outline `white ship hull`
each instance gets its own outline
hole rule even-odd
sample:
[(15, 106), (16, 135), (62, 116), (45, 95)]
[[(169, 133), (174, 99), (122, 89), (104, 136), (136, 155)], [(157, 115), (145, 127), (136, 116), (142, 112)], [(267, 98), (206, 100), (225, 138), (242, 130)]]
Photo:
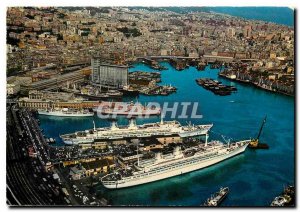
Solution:
[(128, 111), (124, 111), (126, 112), (121, 111), (105, 110), (101, 111), (95, 111), (100, 113), (102, 114), (109, 115), (113, 115), (130, 116), (139, 116), (156, 115), (160, 115), (161, 112), (159, 111), (147, 110), (139, 112), (132, 111), (134, 112)]
[(208, 131), (209, 130), (195, 130), (193, 131), (189, 131), (181, 133), (179, 133), (179, 136), (183, 138), (188, 137), (198, 136), (206, 134)]
[(159, 174), (153, 175), (148, 177), (146, 176), (142, 178), (129, 180), (131, 179), (121, 180), (117, 181), (117, 183), (112, 184), (108, 184), (104, 182), (101, 183), (107, 188), (110, 189), (116, 189), (128, 187), (135, 186), (148, 183), (165, 179), (183, 174), (202, 169), (213, 165), (218, 163), (235, 156), (244, 152), (248, 144), (236, 149), (230, 153), (214, 157), (215, 158), (206, 159), (198, 163), (193, 164), (185, 166), (186, 167), (170, 170), (170, 171)]
[(67, 145), (76, 145), (80, 144), (91, 143), (95, 141), (92, 139), (93, 140), (89, 139), (91, 140), (87, 139), (86, 139), (84, 140), (79, 140), (75, 141), (69, 140), (63, 140), (63, 142)]
[(92, 113), (69, 113), (57, 112), (53, 112), (49, 111), (51, 112), (43, 111), (38, 111), (38, 114), (41, 115), (53, 116), (66, 117), (90, 117), (95, 115)]

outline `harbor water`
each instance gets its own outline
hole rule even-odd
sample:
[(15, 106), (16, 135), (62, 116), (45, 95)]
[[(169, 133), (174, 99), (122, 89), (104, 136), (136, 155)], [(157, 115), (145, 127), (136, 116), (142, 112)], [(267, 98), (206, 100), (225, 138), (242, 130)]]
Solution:
[[(199, 102), (197, 114), (202, 114), (203, 118), (193, 119), (189, 118), (178, 119), (184, 126), (189, 120), (193, 124), (205, 124), (214, 123), (209, 139), (223, 140), (221, 134), (233, 140), (252, 138), (256, 136), (263, 118), (267, 115), (267, 121), (264, 127), (260, 140), (270, 146), (270, 150), (253, 150), (247, 149), (245, 153), (211, 167), (168, 179), (144, 185), (117, 190), (108, 190), (99, 185), (97, 187), (97, 193), (112, 201), (112, 205), (137, 205), (160, 206), (168, 205), (199, 206), (212, 194), (218, 190), (221, 186), (230, 188), (230, 193), (222, 205), (235, 206), (268, 206), (274, 197), (281, 193), (284, 185), (294, 183), (294, 129), (294, 98), (262, 90), (249, 85), (242, 84), (218, 77), (219, 69), (211, 69), (208, 65), (204, 71), (199, 71), (194, 67), (190, 67), (182, 71), (177, 71), (164, 61), (162, 65), (169, 69), (161, 72), (162, 81), (161, 85), (171, 85), (177, 87), (177, 92), (167, 96), (146, 96), (140, 95), (137, 99), (130, 97), (123, 98), (124, 101), (138, 101), (142, 103), (155, 102), (163, 103), (168, 102), (170, 107), (174, 102)], [(58, 145), (63, 145), (59, 137), (60, 134), (69, 133), (79, 130), (92, 129), (94, 120), (97, 127), (110, 126), (109, 121), (100, 119), (96, 117), (76, 118), (64, 118), (44, 116), (40, 116), (41, 126), (46, 136), (55, 138)], [(227, 85), (236, 86), (238, 91), (228, 96), (218, 96), (198, 85), (194, 80), (203, 77), (216, 79)], [(143, 64), (136, 64), (129, 71), (156, 71)], [(152, 117), (148, 119), (137, 119), (138, 124), (149, 122), (160, 121), (160, 117)], [(119, 118), (118, 123), (120, 125), (129, 123), (125, 118)], [(164, 120), (170, 120), (171, 113), (167, 113)]]

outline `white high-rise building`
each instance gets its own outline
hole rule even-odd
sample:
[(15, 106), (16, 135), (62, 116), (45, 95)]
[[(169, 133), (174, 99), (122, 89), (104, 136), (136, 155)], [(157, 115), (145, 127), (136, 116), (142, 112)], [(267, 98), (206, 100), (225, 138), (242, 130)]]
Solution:
[(92, 73), (92, 82), (101, 86), (107, 86), (115, 88), (121, 88), (128, 85), (128, 66), (115, 65), (105, 64), (101, 62), (100, 58), (95, 57), (91, 59)]

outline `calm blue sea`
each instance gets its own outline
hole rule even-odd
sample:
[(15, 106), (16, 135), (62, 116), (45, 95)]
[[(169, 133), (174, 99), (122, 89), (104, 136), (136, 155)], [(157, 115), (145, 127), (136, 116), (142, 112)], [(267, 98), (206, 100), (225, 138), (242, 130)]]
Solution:
[[(206, 6), (204, 7), (173, 7), (151, 8), (152, 11), (159, 11), (166, 10), (182, 14), (186, 13), (195, 12), (207, 12), (211, 11), (226, 14), (243, 18), (247, 19), (258, 20), (280, 24), (281, 24), (293, 27), (294, 25), (294, 10), (288, 7), (274, 7), (266, 6), (250, 7), (246, 6), (242, 7), (215, 6), (215, 7)], [(150, 9), (146, 7), (145, 9)]]
[[(268, 206), (274, 197), (282, 191), (284, 185), (294, 182), (294, 98), (272, 93), (246, 85), (219, 78), (217, 74), (219, 70), (206, 67), (205, 71), (201, 72), (192, 67), (180, 72), (175, 70), (167, 63), (161, 63), (169, 69), (161, 72), (163, 84), (171, 84), (178, 88), (178, 92), (168, 96), (140, 96), (137, 100), (143, 103), (154, 101), (162, 103), (167, 102), (171, 103), (184, 101), (199, 102), (199, 113), (203, 115), (203, 119), (178, 119), (184, 125), (188, 120), (195, 124), (201, 124), (214, 123), (210, 139), (222, 139), (219, 133), (234, 139), (245, 139), (256, 136), (263, 118), (267, 114), (267, 121), (261, 136), (261, 141), (266, 142), (270, 145), (270, 150), (248, 150), (243, 154), (219, 164), (206, 169), (165, 180), (135, 187), (112, 191), (108, 191), (101, 186), (96, 187), (99, 193), (112, 200), (114, 205), (147, 205), (156, 206), (171, 205), (198, 206), (221, 186), (230, 186), (230, 194), (222, 205), (235, 206)], [(41, 124), (46, 136), (54, 137), (59, 141), (59, 134), (92, 128), (92, 118), (73, 118), (69, 119), (55, 117), (51, 118), (40, 116)], [(197, 85), (195, 79), (201, 77), (208, 77), (220, 80), (225, 84), (237, 86), (238, 92), (228, 96), (217, 96)], [(142, 64), (137, 64), (129, 71), (155, 71)], [(108, 126), (110, 122), (94, 117), (97, 127)], [(138, 123), (160, 121), (160, 117), (154, 117), (146, 120), (142, 119), (137, 120)], [(118, 125), (127, 124), (127, 120), (121, 118)], [(167, 113), (166, 120), (172, 115)], [(125, 100), (136, 100), (129, 98)]]
[(285, 25), (293, 27), (294, 25), (294, 10), (290, 8), (286, 7), (209, 7), (210, 10), (215, 12), (227, 14), (234, 16), (241, 17), (246, 19), (259, 20)]

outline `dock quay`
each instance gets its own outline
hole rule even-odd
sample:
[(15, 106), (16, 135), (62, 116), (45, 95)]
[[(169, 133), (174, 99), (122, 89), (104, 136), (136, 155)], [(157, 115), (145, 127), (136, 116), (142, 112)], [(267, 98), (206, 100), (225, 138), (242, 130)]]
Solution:
[(177, 91), (177, 88), (175, 87), (170, 86), (166, 85), (164, 86), (158, 86), (151, 88), (147, 88), (140, 91), (142, 94), (150, 96), (159, 95), (166, 96)]
[(61, 88), (62, 91), (73, 94), (77, 97), (82, 98), (89, 100), (101, 100), (114, 99), (118, 99), (122, 98), (123, 94), (123, 93), (119, 91), (115, 88), (111, 88), (108, 86), (100, 86), (96, 84), (91, 82), (87, 83), (83, 83), (79, 85), (77, 85), (74, 83), (67, 81), (66, 85)]
[(160, 72), (148, 72), (140, 71), (136, 71), (134, 72), (130, 72), (129, 75), (129, 82), (132, 84), (138, 83), (142, 83), (144, 81), (148, 82), (153, 80), (158, 83), (161, 82), (161, 76)]
[(240, 77), (239, 75), (231, 73), (227, 73), (227, 71), (225, 70), (220, 72), (219, 72), (218, 76), (234, 81), (245, 84), (251, 85), (264, 90), (274, 93), (276, 93), (288, 96), (294, 96), (294, 90), (292, 86), (289, 87), (289, 86), (282, 85), (281, 87), (286, 87), (285, 90), (281, 90), (277, 88), (279, 83), (274, 83), (274, 88), (273, 85), (269, 85), (265, 84), (262, 82), (264, 80), (256, 80), (249, 76), (248, 77), (244, 76), (245, 77)]
[(178, 59), (172, 59), (171, 58), (170, 63), (176, 70), (181, 71), (188, 67), (189, 65), (185, 59), (182, 60)]
[(88, 100), (92, 101), (95, 100), (103, 100), (116, 99), (120, 99), (123, 97), (121, 96), (111, 96), (104, 94), (106, 93), (94, 94), (96, 95), (88, 94), (78, 93), (74, 93), (76, 97), (81, 97)]
[(152, 95), (161, 95), (166, 96), (174, 92), (176, 92), (177, 88), (173, 86), (169, 85), (158, 85), (155, 83), (161, 82), (161, 76), (160, 72), (151, 72), (135, 71), (137, 72), (133, 72), (129, 73), (129, 81), (131, 89), (131, 90), (139, 93), (141, 94), (154, 96)]
[(159, 70), (165, 70), (166, 68), (161, 69), (161, 68), (156, 67), (155, 63), (159, 65), (158, 61), (168, 61), (176, 70), (181, 71), (190, 66), (194, 66), (195, 67), (200, 71), (204, 70), (207, 65), (210, 65), (210, 68), (215, 69), (219, 69), (222, 67), (228, 67), (228, 65), (234, 61), (234, 57), (211, 56), (213, 55), (203, 55), (201, 56), (194, 57), (176, 56), (157, 56), (139, 57), (134, 61), (137, 62), (142, 62), (149, 65), (151, 68)]
[(138, 61), (139, 61), (146, 64), (152, 68), (152, 69), (159, 70), (166, 70), (166, 68), (158, 63), (157, 61), (149, 58), (144, 57), (146, 58), (139, 58)]
[(224, 71), (220, 72), (219, 72), (218, 76), (228, 79), (229, 79), (233, 81), (239, 82), (241, 83), (250, 84), (250, 80), (248, 79), (241, 79), (236, 77), (236, 75), (229, 75), (224, 73)]
[(218, 61), (215, 62), (211, 64), (210, 63), (210, 68), (213, 69), (220, 69), (222, 67), (222, 63), (220, 62), (216, 62)]
[(199, 78), (201, 79), (196, 79), (196, 83), (204, 88), (213, 92), (214, 94), (222, 96), (230, 95), (233, 92), (238, 90), (233, 86), (223, 85), (222, 84), (222, 83), (216, 80), (205, 78)]
[(196, 67), (198, 71), (203, 71), (207, 65), (207, 63), (203, 62), (199, 62)]

